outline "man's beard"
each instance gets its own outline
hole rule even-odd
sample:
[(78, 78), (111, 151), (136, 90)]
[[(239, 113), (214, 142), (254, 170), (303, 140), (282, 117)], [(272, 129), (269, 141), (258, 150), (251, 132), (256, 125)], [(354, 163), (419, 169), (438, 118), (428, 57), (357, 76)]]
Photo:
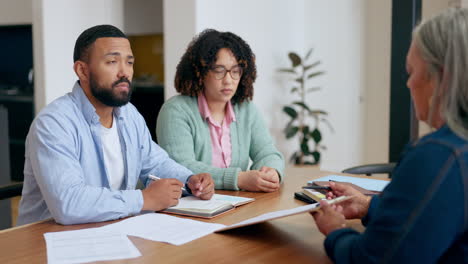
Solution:
[[(132, 92), (132, 88), (131, 83), (127, 78), (123, 77), (119, 80), (113, 83), (110, 89), (104, 87), (99, 85), (94, 78), (93, 74), (90, 74), (90, 86), (92, 95), (96, 98), (102, 103), (108, 106), (113, 107), (119, 107), (127, 104), (130, 100)], [(117, 85), (124, 82), (128, 83), (129, 87), (128, 92), (122, 92), (115, 94), (114, 89)]]

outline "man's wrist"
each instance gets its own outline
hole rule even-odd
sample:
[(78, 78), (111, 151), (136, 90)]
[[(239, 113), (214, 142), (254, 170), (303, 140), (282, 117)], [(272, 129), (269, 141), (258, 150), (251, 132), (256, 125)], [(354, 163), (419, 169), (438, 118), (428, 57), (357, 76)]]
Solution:
[(184, 185), (187, 192), (187, 193), (192, 194), (192, 190), (190, 188), (188, 184), (190, 180), (190, 178), (195, 174), (193, 174), (189, 176), (186, 181)]

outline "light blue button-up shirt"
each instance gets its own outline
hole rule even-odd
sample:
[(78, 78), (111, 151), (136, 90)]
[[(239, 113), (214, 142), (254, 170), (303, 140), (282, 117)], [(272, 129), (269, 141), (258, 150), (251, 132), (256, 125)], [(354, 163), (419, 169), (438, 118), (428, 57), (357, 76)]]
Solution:
[(175, 178), (185, 183), (192, 172), (169, 158), (165, 151), (152, 141), (150, 134), (143, 118), (133, 105), (129, 104), (114, 109), (114, 120), (117, 124), (124, 161), (125, 178), (120, 190), (111, 190), (109, 184), (109, 176), (105, 166), (100, 133), (101, 124), (94, 108), (77, 82), (72, 92), (54, 101), (42, 110), (32, 124), (26, 140), (26, 158), (24, 170), (24, 184), (18, 219), (18, 226), (52, 217), (57, 222), (63, 224), (74, 224), (112, 220), (139, 213), (143, 205), (142, 191), (134, 189), (139, 178), (145, 184), (149, 183), (148, 175), (153, 174), (163, 178)]

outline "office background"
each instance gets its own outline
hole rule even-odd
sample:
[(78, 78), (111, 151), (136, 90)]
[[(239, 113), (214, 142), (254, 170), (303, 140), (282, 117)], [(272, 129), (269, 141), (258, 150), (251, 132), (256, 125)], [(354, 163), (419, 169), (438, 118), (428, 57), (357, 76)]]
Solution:
[[(93, 25), (106, 23), (116, 25), (132, 36), (147, 35), (161, 35), (163, 39), (164, 75), (158, 79), (164, 82), (164, 95), (166, 99), (176, 93), (172, 84), (176, 65), (188, 43), (195, 34), (206, 28), (232, 31), (245, 39), (251, 46), (257, 57), (258, 77), (255, 87), (254, 101), (259, 108), (281, 152), (288, 158), (298, 144), (293, 140), (286, 141), (283, 131), (288, 118), (281, 110), (282, 106), (291, 102), (290, 85), (286, 82), (287, 78), (277, 72), (278, 68), (288, 66), (287, 51), (296, 51), (303, 54), (310, 48), (314, 48), (313, 59), (322, 61), (321, 69), (327, 73), (311, 82), (312, 86), (321, 86), (321, 91), (311, 94), (309, 104), (329, 112), (329, 120), (335, 130), (334, 134), (324, 128), (323, 140), (328, 149), (323, 153), (321, 169), (337, 170), (364, 163), (388, 161), (391, 25), (392, 0), (332, 0), (328, 1), (306, 0), (246, 0), (230, 1), (208, 0), (91, 0), (73, 1), (51, 0), (1, 0), (0, 5), (0, 25), (33, 24), (34, 72), (34, 105), (36, 113), (53, 100), (70, 91), (76, 77), (72, 68), (72, 53), (74, 41), (83, 30)], [(424, 0), (422, 6), (423, 17), (429, 16), (455, 3), (466, 5), (467, 0)], [(427, 129), (420, 129), (424, 134)]]

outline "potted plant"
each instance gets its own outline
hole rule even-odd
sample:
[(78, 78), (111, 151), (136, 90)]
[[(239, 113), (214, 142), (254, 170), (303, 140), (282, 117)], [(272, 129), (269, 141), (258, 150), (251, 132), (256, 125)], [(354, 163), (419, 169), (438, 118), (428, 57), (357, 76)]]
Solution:
[[(292, 86), (290, 92), (298, 97), (290, 104), (283, 107), (283, 111), (291, 118), (284, 130), (287, 140), (297, 136), (299, 145), (298, 150), (294, 152), (290, 158), (290, 161), (297, 165), (314, 165), (319, 163), (321, 159), (321, 152), (327, 148), (322, 143), (322, 134), (321, 130), (322, 124), (326, 124), (333, 133), (333, 129), (327, 118), (328, 113), (323, 110), (309, 107), (306, 98), (308, 94), (319, 91), (321, 87), (309, 87), (308, 81), (323, 74), (324, 71), (314, 69), (322, 63), (319, 60), (311, 63), (308, 62), (313, 49), (310, 49), (302, 59), (296, 52), (289, 52), (288, 56), (292, 64), (292, 68), (283, 68), (278, 71), (292, 75), (294, 84)], [(312, 140), (313, 144), (309, 144)]]

